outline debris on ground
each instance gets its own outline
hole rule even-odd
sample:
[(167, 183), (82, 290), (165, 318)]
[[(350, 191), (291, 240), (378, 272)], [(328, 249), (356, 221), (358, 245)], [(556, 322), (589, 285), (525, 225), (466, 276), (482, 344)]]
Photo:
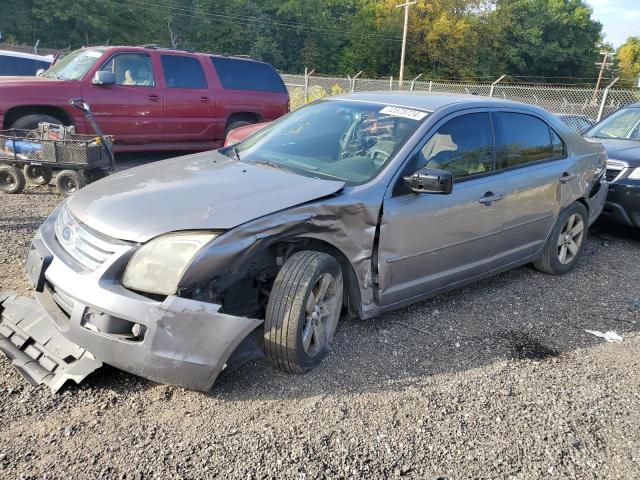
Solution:
[(623, 337), (618, 334), (614, 331), (608, 331), (605, 333), (603, 333), (599, 331), (587, 330), (584, 331), (593, 335), (604, 339), (608, 342), (621, 342), (623, 341)]

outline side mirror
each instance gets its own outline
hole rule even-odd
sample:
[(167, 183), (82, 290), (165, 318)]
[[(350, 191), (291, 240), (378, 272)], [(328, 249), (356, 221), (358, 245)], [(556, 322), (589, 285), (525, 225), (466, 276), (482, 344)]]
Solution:
[(114, 73), (106, 71), (97, 71), (94, 75), (92, 80), (92, 84), (102, 86), (114, 85), (116, 83), (116, 79)]
[(421, 168), (412, 175), (403, 178), (413, 193), (449, 194), (452, 192), (453, 184), (453, 174), (449, 171), (425, 168)]

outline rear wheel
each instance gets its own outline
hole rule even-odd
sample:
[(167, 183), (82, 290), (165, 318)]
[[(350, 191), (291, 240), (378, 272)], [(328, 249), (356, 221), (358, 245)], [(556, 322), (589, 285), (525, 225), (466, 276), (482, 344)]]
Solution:
[(227, 136), (229, 132), (237, 128), (255, 123), (256, 122), (252, 122), (244, 120), (238, 120), (240, 121), (235, 121), (231, 123), (226, 127), (225, 132), (225, 137)]
[(33, 183), (39, 185), (47, 185), (51, 181), (52, 177), (52, 171), (50, 167), (42, 165), (26, 165), (23, 170), (26, 178)]
[(328, 254), (312, 251), (302, 251), (294, 254), (285, 262), (275, 281), (269, 298), (265, 320), (264, 335), (265, 351), (272, 364), (283, 371), (293, 373), (302, 373), (316, 366), (328, 352), (334, 336), (342, 307), (343, 283), (341, 268), (338, 262)]
[(55, 184), (58, 192), (64, 195), (71, 195), (88, 184), (84, 175), (81, 171), (65, 170), (61, 170), (56, 177)]
[(43, 122), (47, 123), (58, 124), (64, 124), (64, 122), (57, 118), (53, 117), (49, 115), (41, 114), (30, 114), (19, 118), (11, 124), (11, 128), (20, 129), (25, 129), (32, 130), (38, 128), (38, 124)]
[(560, 275), (568, 272), (574, 267), (582, 253), (587, 238), (588, 224), (588, 213), (583, 204), (575, 202), (561, 213), (541, 257), (533, 263), (534, 267), (543, 272), (554, 275)]
[(0, 165), (0, 191), (9, 194), (15, 194), (20, 193), (24, 190), (26, 182), (23, 172), (15, 166), (9, 165)]

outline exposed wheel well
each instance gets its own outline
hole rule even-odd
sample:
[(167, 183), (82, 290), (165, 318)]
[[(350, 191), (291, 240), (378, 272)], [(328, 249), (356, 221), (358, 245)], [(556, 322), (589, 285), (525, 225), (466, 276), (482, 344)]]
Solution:
[(225, 130), (233, 123), (239, 121), (246, 121), (250, 123), (258, 123), (261, 121), (261, 117), (257, 113), (251, 112), (236, 112), (231, 114), (228, 118), (225, 126)]
[(18, 119), (27, 115), (38, 114), (48, 115), (58, 119), (66, 125), (73, 125), (73, 120), (68, 113), (63, 108), (50, 106), (34, 105), (28, 106), (20, 106), (11, 108), (5, 113), (3, 126), (4, 130), (10, 128), (13, 123)]

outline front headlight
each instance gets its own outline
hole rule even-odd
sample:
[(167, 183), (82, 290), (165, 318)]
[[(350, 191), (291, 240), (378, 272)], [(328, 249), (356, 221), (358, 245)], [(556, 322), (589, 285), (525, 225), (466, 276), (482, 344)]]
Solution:
[(169, 295), (175, 294), (179, 281), (193, 258), (202, 247), (217, 237), (221, 233), (211, 232), (186, 232), (165, 235), (152, 240), (138, 249), (129, 262), (125, 270), (122, 280), (123, 285), (130, 289), (150, 293)]
[(630, 179), (636, 180), (640, 179), (640, 167), (635, 167), (637, 168), (633, 169), (627, 178)]

